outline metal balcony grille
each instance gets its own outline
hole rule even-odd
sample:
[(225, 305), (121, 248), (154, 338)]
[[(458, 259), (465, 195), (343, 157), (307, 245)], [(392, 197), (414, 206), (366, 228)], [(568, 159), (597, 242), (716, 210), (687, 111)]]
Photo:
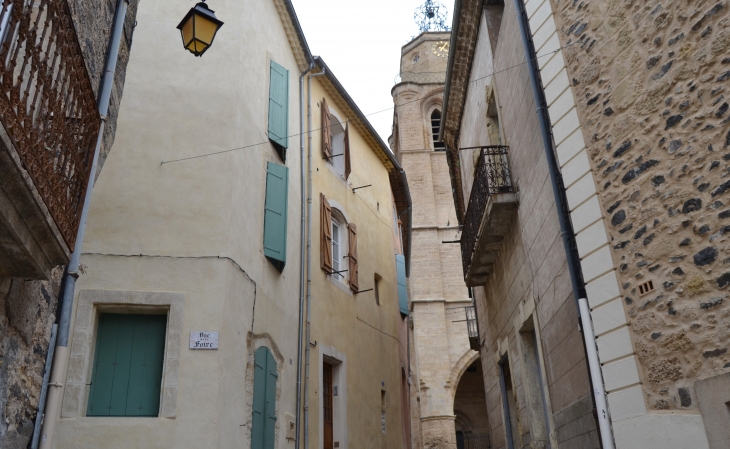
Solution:
[(27, 171), (67, 244), (73, 248), (100, 123), (100, 118), (91, 84), (66, 0), (0, 0), (0, 45), (0, 119), (19, 155), (22, 164)]
[(471, 349), (478, 351), (480, 350), (479, 337), (478, 324), (475, 306), (469, 306), (465, 308), (466, 320), (469, 340)]
[(461, 249), (464, 273), (468, 272), (472, 261), (479, 231), (490, 195), (505, 193), (514, 193), (507, 160), (508, 146), (484, 146), (486, 147), (466, 148), (460, 150), (477, 149), (481, 151), (478, 162), (463, 227), (461, 239)]

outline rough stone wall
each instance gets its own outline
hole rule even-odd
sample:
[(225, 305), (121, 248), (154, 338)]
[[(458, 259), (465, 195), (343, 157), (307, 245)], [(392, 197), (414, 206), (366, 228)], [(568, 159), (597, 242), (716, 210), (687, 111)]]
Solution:
[[(636, 352), (647, 405), (652, 410), (698, 410), (693, 381), (715, 375), (730, 368), (730, 299), (726, 291), (730, 281), (730, 99), (730, 5), (724, 0), (595, 1), (551, 0), (564, 51), (599, 193)], [(656, 290), (642, 296), (638, 285), (651, 280)]]
[[(59, 265), (49, 273), (47, 281), (15, 279), (0, 279), (0, 449), (25, 448), (32, 435), (52, 325), (56, 320), (59, 289), (64, 267)], [(95, 94), (98, 98), (107, 53), (110, 34), (117, 2), (112, 0), (97, 2), (78, 0), (68, 0), (87, 68)], [(119, 56), (100, 156), (97, 177), (113, 143), (117, 116), (121, 100), (127, 64), (132, 41), (138, 0), (130, 0), (119, 52)]]
[(0, 449), (18, 448), (25, 448), (32, 434), (40, 394), (44, 365), (53, 323), (55, 319), (58, 293), (63, 270), (59, 267), (51, 272), (49, 281), (28, 281), (16, 279), (0, 279)]

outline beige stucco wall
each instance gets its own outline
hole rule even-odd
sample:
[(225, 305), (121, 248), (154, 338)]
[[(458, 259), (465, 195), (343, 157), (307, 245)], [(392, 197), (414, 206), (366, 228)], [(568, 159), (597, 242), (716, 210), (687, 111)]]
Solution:
[[(185, 299), (181, 318), (170, 311), (162, 401), (163, 418), (113, 418), (85, 417), (85, 403), (75, 404), (73, 392), (65, 391), (62, 417), (56, 427), (55, 448), (140, 447), (181, 448), (249, 446), (250, 438), (253, 351), (262, 344), (270, 348), (278, 364), (276, 448), (289, 446), (284, 430), (295, 410), (299, 277), (300, 173), (297, 138), (290, 138), (286, 165), (289, 169), (287, 265), (280, 274), (263, 255), (264, 198), (267, 160), (283, 164), (267, 139), (269, 60), (274, 60), (289, 70), (289, 132), (299, 134), (298, 67), (274, 1), (237, 2), (221, 0), (214, 5), (217, 16), (225, 22), (210, 50), (200, 59), (183, 50), (175, 26), (190, 6), (168, 1), (140, 4), (134, 51), (128, 65), (125, 96), (120, 111), (115, 148), (107, 160), (93, 193), (82, 263), (84, 271), (77, 284), (77, 298), (92, 291), (138, 292), (107, 301), (107, 305), (124, 305), (130, 296), (142, 304), (166, 308), (154, 292), (172, 293)], [(86, 338), (80, 323), (72, 323), (72, 369), (82, 369), (90, 376), (89, 359), (78, 358), (96, 337)], [(220, 331), (219, 351), (192, 351), (187, 348), (191, 330)], [(245, 146), (246, 149), (164, 165), (160, 162)], [(93, 312), (74, 310), (74, 317), (96, 316), (99, 306)], [(180, 334), (169, 333), (174, 323)], [(176, 368), (178, 376), (168, 376)], [(177, 356), (179, 365), (170, 362)]]
[[(399, 313), (393, 230), (394, 218), (393, 196), (387, 170), (382, 161), (382, 150), (371, 145), (355, 123), (356, 115), (337, 93), (327, 77), (314, 77), (312, 81), (312, 143), (313, 198), (312, 245), (312, 322), (310, 384), (310, 445), (314, 448), (322, 448), (321, 393), (322, 363), (325, 356), (335, 360), (334, 385), (339, 387), (339, 395), (333, 398), (335, 408), (334, 425), (334, 440), (342, 448), (402, 448), (403, 440), (401, 373), (407, 362), (405, 324)], [(334, 279), (320, 268), (320, 193), (324, 193), (332, 208), (341, 211), (347, 221), (357, 225), (359, 290), (373, 289), (375, 272), (381, 277), (379, 290), (380, 306), (376, 305), (374, 291), (353, 294), (346, 283)], [(325, 97), (331, 112), (343, 122), (348, 121), (352, 172), (346, 182), (322, 156), (321, 135), (321, 105)], [(386, 433), (381, 432), (381, 390), (386, 390)], [(373, 184), (353, 192), (352, 188)], [(339, 384), (337, 377), (338, 368), (340, 372)]]

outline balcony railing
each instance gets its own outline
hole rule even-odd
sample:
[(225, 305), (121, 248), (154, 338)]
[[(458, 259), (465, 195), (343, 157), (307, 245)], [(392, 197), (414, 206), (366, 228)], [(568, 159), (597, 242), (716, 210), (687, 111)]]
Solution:
[(474, 258), (477, 242), (488, 202), (491, 196), (504, 193), (514, 193), (507, 160), (508, 146), (486, 146), (466, 149), (477, 149), (481, 152), (477, 165), (461, 236), (461, 248), (464, 273), (469, 273), (470, 266)]
[(442, 72), (402, 72), (395, 77), (394, 82), (396, 84), (407, 82), (425, 84), (430, 84), (432, 83), (441, 84), (445, 83), (446, 75), (446, 71)]
[(0, 0), (0, 119), (35, 187), (67, 244), (72, 248), (74, 244), (100, 123), (95, 97), (66, 0)]
[(471, 349), (478, 351), (480, 350), (478, 323), (475, 306), (469, 306), (465, 308), (466, 320), (469, 340)]
[(457, 436), (457, 449), (490, 449), (492, 448), (489, 434), (477, 434), (467, 433), (463, 435), (463, 446), (460, 445), (459, 439)]

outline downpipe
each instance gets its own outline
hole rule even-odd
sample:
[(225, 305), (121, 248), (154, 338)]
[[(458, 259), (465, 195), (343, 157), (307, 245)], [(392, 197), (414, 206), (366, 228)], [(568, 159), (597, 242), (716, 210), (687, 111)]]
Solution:
[(301, 217), (300, 248), (300, 286), (299, 309), (297, 364), (296, 402), (295, 425), (296, 429), (295, 442), (295, 449), (299, 449), (300, 445), (300, 432), (302, 374), (302, 353), (303, 331), (305, 286), (305, 257), (306, 243), (305, 239), (306, 221), (307, 217), (306, 212), (305, 173), (305, 150), (304, 123), (304, 78), (315, 66), (312, 61), (309, 66), (301, 75), (299, 79), (300, 101), (300, 147)]
[(307, 195), (307, 207), (308, 211), (307, 230), (306, 278), (306, 326), (305, 349), (304, 403), (304, 449), (308, 449), (309, 445), (309, 390), (310, 368), (311, 316), (311, 263), (312, 199), (312, 120), (311, 93), (311, 78), (325, 75), (325, 69), (322, 67), (322, 72), (308, 76), (307, 81), (308, 125), (307, 123), (308, 146), (307, 154), (308, 160)]
[(75, 283), (78, 278), (80, 259), (92, 192), (97, 170), (99, 153), (102, 143), (119, 52), (121, 37), (128, 7), (128, 0), (119, 0), (114, 23), (98, 106), (100, 115), (102, 119), (93, 158), (73, 253), (68, 264), (63, 282), (64, 288), (60, 299), (61, 305), (56, 346), (53, 359), (50, 383), (44, 383), (43, 388), (48, 388), (45, 416), (37, 416), (35, 426), (42, 422), (40, 441), (40, 449), (50, 449), (56, 422), (59, 417), (69, 353), (68, 343), (70, 331), (70, 325), (75, 287)]
[(560, 227), (573, 290), (582, 325), (583, 343), (586, 358), (588, 362), (593, 404), (596, 409), (600, 436), (603, 449), (614, 449), (614, 445), (610, 417), (607, 406), (600, 363), (597, 355), (596, 342), (587, 301), (587, 296), (575, 240), (575, 235), (570, 218), (563, 179), (556, 159), (547, 103), (536, 59), (536, 53), (530, 31), (529, 22), (523, 0), (514, 0), (522, 40), (527, 64), (529, 68), (531, 84), (537, 106), (537, 114), (546, 154), (554, 197), (556, 203)]

